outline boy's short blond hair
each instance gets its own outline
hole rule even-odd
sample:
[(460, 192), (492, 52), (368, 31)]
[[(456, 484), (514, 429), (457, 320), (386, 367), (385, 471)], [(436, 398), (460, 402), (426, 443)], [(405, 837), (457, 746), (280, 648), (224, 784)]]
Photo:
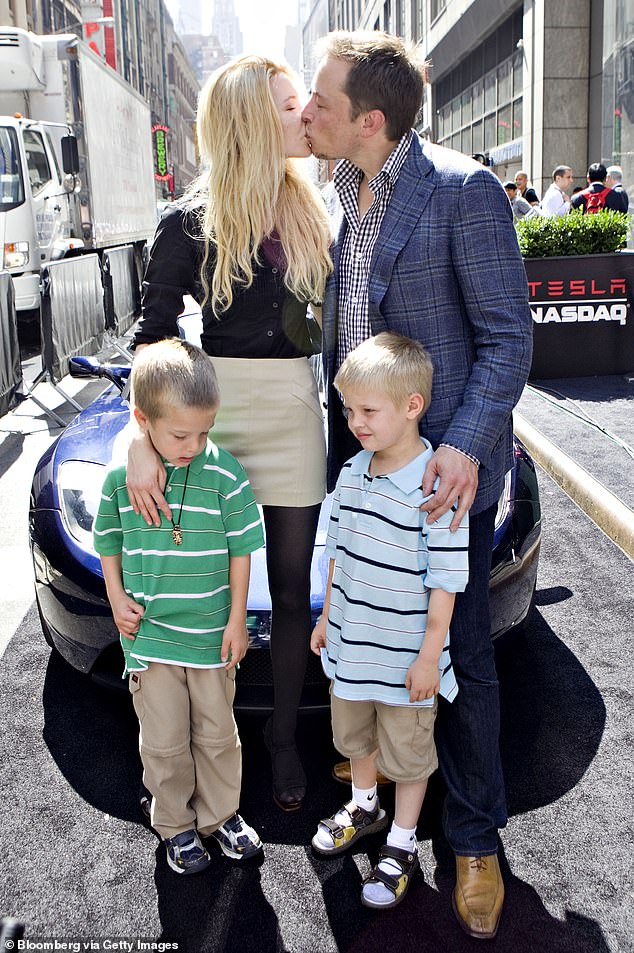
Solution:
[(420, 393), (424, 400), (424, 408), (421, 415), (427, 412), (430, 406), (433, 375), (433, 365), (429, 354), (419, 342), (394, 332), (384, 332), (369, 338), (348, 354), (334, 379), (334, 385), (341, 394), (350, 389), (381, 391), (397, 406), (403, 403), (414, 393)]
[(201, 348), (176, 338), (170, 338), (148, 345), (135, 357), (132, 369), (132, 399), (135, 406), (151, 421), (161, 418), (170, 408), (181, 407), (209, 408), (216, 407), (220, 401), (219, 385), (211, 359)]

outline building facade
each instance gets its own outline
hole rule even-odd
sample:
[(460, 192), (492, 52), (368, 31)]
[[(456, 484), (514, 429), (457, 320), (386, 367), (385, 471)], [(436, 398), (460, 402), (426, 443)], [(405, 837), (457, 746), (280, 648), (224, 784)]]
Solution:
[[(420, 43), (430, 66), (427, 90), (418, 128), (435, 141), (468, 154), (482, 153), (502, 180), (522, 169), (526, 170), (541, 195), (549, 185), (555, 165), (571, 165), (577, 184), (585, 185), (585, 173), (590, 161), (623, 166), (625, 187), (634, 194), (634, 0), (460, 0), (328, 0), (328, 29), (384, 29)], [(304, 29), (305, 65), (314, 33), (310, 16)], [(322, 10), (326, 0), (317, 0), (311, 11)]]

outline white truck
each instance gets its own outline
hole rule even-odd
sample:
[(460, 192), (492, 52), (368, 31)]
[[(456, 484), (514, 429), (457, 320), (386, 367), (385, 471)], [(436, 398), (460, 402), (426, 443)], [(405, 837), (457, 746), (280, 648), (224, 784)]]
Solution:
[(139, 249), (152, 237), (156, 223), (156, 198), (154, 182), (150, 107), (127, 82), (74, 35), (37, 36), (18, 28), (0, 26), (0, 267), (13, 275), (18, 319), (27, 320), (39, 315), (41, 269), (51, 261), (70, 255), (132, 243)]

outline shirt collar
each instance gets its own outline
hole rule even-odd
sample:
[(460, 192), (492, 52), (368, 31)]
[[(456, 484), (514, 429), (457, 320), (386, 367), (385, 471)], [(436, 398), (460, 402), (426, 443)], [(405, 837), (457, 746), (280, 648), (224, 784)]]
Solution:
[[(410, 148), (414, 131), (410, 129), (404, 135), (389, 156), (381, 169), (368, 183), (372, 193), (378, 193), (388, 185), (393, 187), (397, 180)], [(363, 175), (362, 170), (347, 159), (342, 159), (335, 168), (333, 180), (338, 193), (353, 185), (357, 185)]]
[[(382, 476), (383, 479), (388, 479), (400, 490), (407, 495), (421, 488), (422, 478), (427, 463), (433, 454), (433, 450), (430, 443), (425, 438), (420, 437), (422, 449), (420, 454), (399, 470)], [(351, 460), (351, 475), (364, 475), (369, 474), (369, 466), (374, 453), (370, 451), (362, 450)]]

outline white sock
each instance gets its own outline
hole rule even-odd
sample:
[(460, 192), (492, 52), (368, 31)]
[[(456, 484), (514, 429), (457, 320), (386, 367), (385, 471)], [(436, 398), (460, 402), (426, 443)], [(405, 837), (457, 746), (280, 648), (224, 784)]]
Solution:
[(387, 840), (387, 844), (407, 851), (413, 851), (416, 847), (416, 828), (412, 829), (405, 829), (400, 827), (393, 821)]
[[(365, 810), (372, 811), (376, 810), (378, 806), (377, 788), (376, 783), (373, 788), (367, 789), (360, 789), (353, 786), (352, 793), (352, 800), (357, 807), (361, 807)], [(326, 850), (333, 846), (333, 838), (330, 832), (320, 824), (317, 831), (312, 840), (313, 845)], [(350, 824), (350, 816), (346, 808), (344, 806), (334, 814), (334, 821), (343, 826)]]
[[(393, 822), (387, 839), (387, 845), (411, 852), (416, 851), (416, 829), (403, 829)], [(365, 884), (363, 888), (363, 895), (368, 899), (379, 905), (388, 904), (394, 900), (394, 895), (382, 882)], [(383, 858), (378, 866), (384, 873), (398, 877), (401, 873), (401, 867), (390, 858)]]
[(375, 812), (378, 803), (377, 796), (377, 786), (376, 782), (372, 788), (364, 789), (352, 786), (352, 798), (357, 806), (366, 811)]

